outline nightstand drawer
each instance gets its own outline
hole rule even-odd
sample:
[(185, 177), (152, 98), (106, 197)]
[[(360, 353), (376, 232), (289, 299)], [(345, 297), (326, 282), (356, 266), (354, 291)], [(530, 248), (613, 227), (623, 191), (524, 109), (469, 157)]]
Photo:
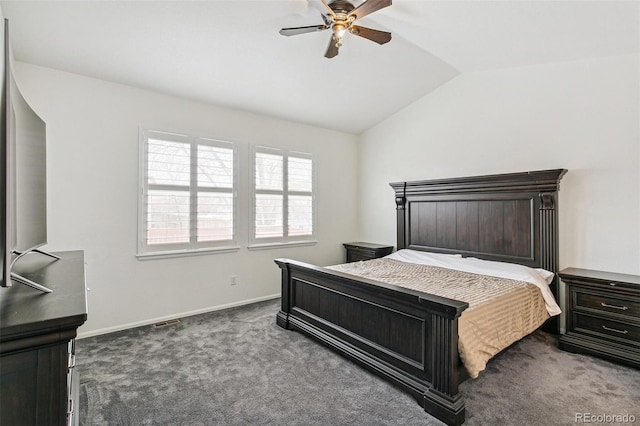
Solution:
[(350, 249), (348, 253), (348, 258), (347, 262), (354, 262), (364, 260), (370, 260), (375, 258), (375, 253), (372, 251), (367, 251), (355, 249)]
[(614, 297), (601, 295), (596, 293), (586, 293), (578, 291), (575, 291), (575, 297), (574, 308), (580, 309), (581, 308), (591, 309), (604, 312), (628, 316), (640, 319), (640, 302), (632, 301)]
[(605, 336), (621, 343), (634, 345), (640, 348), (640, 326), (628, 323), (616, 321), (589, 315), (584, 315), (580, 313), (574, 312), (574, 330), (582, 333), (589, 334), (599, 337), (605, 337)]

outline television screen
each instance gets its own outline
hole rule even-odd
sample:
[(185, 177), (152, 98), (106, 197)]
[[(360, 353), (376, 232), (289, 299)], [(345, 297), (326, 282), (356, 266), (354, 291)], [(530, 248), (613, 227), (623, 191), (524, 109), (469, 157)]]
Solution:
[(55, 258), (59, 257), (37, 249), (47, 243), (46, 190), (46, 124), (27, 103), (19, 91), (11, 70), (11, 55), (8, 37), (8, 21), (4, 20), (4, 34), (2, 73), (2, 127), (0, 143), (0, 160), (2, 167), (0, 174), (0, 258), (1, 286), (6, 287), (11, 286), (13, 280), (45, 292), (51, 292), (47, 288), (11, 271), (12, 264), (18, 261), (20, 257), (34, 251)]
[(12, 121), (9, 125), (11, 138), (10, 143), (14, 157), (15, 189), (12, 193), (15, 203), (11, 202), (14, 207), (13, 211), (15, 227), (14, 232), (14, 249), (20, 252), (27, 251), (45, 244), (47, 240), (47, 221), (46, 214), (47, 210), (46, 191), (46, 126), (44, 121), (31, 109), (18, 90), (15, 81), (11, 78), (10, 92)]

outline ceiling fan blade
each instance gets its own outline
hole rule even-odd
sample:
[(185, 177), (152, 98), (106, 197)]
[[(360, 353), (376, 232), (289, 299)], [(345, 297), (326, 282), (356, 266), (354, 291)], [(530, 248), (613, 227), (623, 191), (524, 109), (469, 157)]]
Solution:
[(332, 58), (338, 55), (339, 51), (339, 49), (336, 42), (333, 37), (331, 37), (329, 45), (325, 54), (326, 59), (327, 58)]
[(377, 43), (381, 45), (386, 43), (390, 41), (392, 37), (392, 34), (388, 32), (372, 29), (355, 25), (352, 25), (349, 31), (352, 34), (368, 39)]
[(284, 28), (279, 31), (280, 34), (286, 36), (290, 36), (308, 33), (320, 31), (330, 28), (326, 25), (315, 25), (312, 26)]
[(360, 19), (369, 14), (381, 9), (389, 6), (392, 4), (392, 0), (367, 0), (361, 4), (355, 9), (350, 12), (349, 15), (350, 16), (356, 15), (356, 19)]

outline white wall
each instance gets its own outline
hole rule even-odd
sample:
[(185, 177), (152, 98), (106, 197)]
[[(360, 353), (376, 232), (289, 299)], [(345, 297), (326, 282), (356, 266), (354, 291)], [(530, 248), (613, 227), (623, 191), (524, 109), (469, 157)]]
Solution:
[(560, 184), (560, 268), (571, 266), (638, 274), (640, 270), (640, 72), (638, 55), (627, 56), (463, 74), (363, 134), (360, 144), (362, 239), (383, 243), (396, 243), (394, 199), (388, 182), (562, 168), (569, 170)]
[[(26, 99), (47, 123), (48, 145), (48, 198), (49, 250), (85, 249), (89, 295), (89, 314), (87, 323), (79, 330), (82, 336), (178, 315), (278, 295), (280, 291), (279, 271), (272, 259), (279, 257), (289, 257), (322, 265), (341, 262), (345, 256), (341, 243), (357, 238), (357, 136), (288, 122), (217, 107), (23, 63), (17, 63), (16, 79)], [(136, 260), (138, 164), (138, 127), (141, 123), (162, 130), (181, 130), (237, 142), (239, 173), (237, 230), (242, 248), (239, 252), (142, 261)], [(311, 152), (317, 161), (318, 227), (316, 246), (248, 251), (248, 175), (250, 142)], [(237, 275), (238, 285), (230, 286), (230, 275)]]

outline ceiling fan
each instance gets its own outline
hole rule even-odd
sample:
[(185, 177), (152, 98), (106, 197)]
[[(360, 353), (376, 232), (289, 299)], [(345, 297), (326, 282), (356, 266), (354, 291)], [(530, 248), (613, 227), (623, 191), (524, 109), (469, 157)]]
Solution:
[(366, 0), (356, 7), (348, 1), (344, 0), (335, 0), (329, 3), (324, 0), (321, 0), (328, 12), (321, 14), (325, 24), (300, 27), (284, 28), (280, 30), (280, 34), (288, 36), (320, 31), (332, 28), (333, 34), (324, 57), (332, 58), (338, 55), (339, 48), (342, 46), (342, 41), (343, 35), (347, 32), (373, 41), (381, 45), (391, 41), (391, 33), (359, 26), (354, 24), (355, 21), (378, 10), (386, 7), (392, 5), (392, 0)]

